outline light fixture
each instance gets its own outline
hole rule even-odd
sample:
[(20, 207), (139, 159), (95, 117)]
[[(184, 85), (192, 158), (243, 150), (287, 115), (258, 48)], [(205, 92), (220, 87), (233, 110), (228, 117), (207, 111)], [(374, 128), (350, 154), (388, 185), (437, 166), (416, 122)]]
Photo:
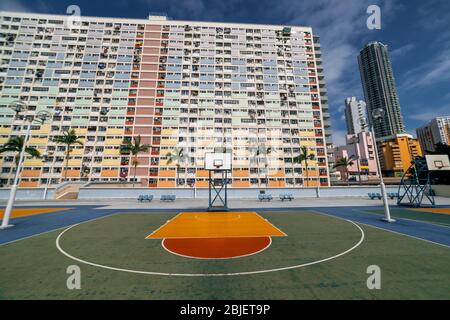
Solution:
[(36, 115), (37, 120), (41, 121), (43, 123), (51, 116), (50, 112), (43, 110), (41, 111), (39, 111)]
[(382, 108), (378, 108), (374, 109), (372, 113), (372, 117), (376, 120), (378, 120), (384, 118), (385, 114), (385, 110)]
[(26, 111), (28, 108), (27, 104), (25, 102), (18, 100), (14, 101), (8, 106), (8, 107), (14, 111), (14, 112), (19, 113)]

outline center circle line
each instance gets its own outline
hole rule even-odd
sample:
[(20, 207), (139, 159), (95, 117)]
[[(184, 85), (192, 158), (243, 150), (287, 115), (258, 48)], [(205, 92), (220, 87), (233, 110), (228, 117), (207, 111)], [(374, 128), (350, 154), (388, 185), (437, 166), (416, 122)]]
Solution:
[(147, 271), (119, 268), (87, 261), (73, 256), (63, 249), (60, 244), (61, 237), (68, 231), (83, 223), (75, 224), (67, 228), (60, 233), (56, 239), (55, 243), (58, 250), (67, 257), (75, 261), (88, 265), (109, 270), (131, 273), (138, 274), (162, 276), (185, 277), (213, 277), (236, 276), (260, 274), (282, 271), (296, 269), (305, 267), (317, 264), (336, 259), (349, 253), (354, 250), (362, 244), (365, 238), (365, 234), (362, 228), (354, 222), (346, 219), (341, 219), (354, 225), (359, 229), (361, 236), (358, 242), (350, 248), (340, 253), (326, 258), (302, 264), (284, 267), (252, 271), (228, 273), (168, 273)]

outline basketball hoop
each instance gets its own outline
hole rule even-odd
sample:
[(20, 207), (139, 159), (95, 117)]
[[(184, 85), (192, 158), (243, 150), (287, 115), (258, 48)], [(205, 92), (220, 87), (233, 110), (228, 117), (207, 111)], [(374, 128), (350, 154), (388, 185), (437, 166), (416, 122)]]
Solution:
[(423, 207), (435, 207), (435, 202), (434, 193), (432, 187), (433, 180), (432, 177), (434, 172), (450, 171), (450, 161), (448, 155), (426, 155), (425, 158), (417, 158), (413, 160), (410, 166), (403, 176), (399, 186), (397, 205), (401, 205), (418, 208)]
[[(227, 196), (228, 174), (231, 170), (232, 153), (205, 153), (204, 163), (204, 167), (209, 173), (209, 204), (208, 211), (228, 211), (227, 202)], [(220, 174), (220, 177), (216, 176)]]
[(206, 170), (231, 170), (231, 162), (232, 158), (231, 153), (205, 153), (204, 164), (205, 171)]
[(434, 165), (438, 170), (441, 170), (444, 166), (443, 162), (441, 161), (436, 161), (435, 160)]
[(433, 171), (449, 171), (450, 169), (450, 161), (448, 156), (446, 155), (425, 155), (426, 159), (428, 170)]
[(221, 159), (214, 159), (213, 162), (213, 166), (217, 169), (219, 169), (223, 167), (223, 160)]

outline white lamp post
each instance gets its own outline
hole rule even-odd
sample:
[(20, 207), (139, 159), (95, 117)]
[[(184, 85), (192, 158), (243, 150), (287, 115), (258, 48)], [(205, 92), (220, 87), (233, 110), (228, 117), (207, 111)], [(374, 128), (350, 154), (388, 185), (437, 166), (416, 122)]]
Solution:
[(49, 157), (53, 157), (52, 158), (51, 164), (52, 163), (49, 173), (50, 171), (50, 178), (47, 179), (46, 185), (44, 190), (43, 199), (43, 200), (47, 200), (47, 195), (49, 187), (53, 178), (53, 169), (55, 164), (55, 160), (54, 153), (52, 152), (49, 154), (47, 154), (43, 156), (44, 158), (44, 162), (49, 162), (48, 159)]
[[(34, 116), (25, 116), (25, 120), (28, 121), (27, 129), (23, 143), (22, 149), (19, 156), (19, 160), (16, 171), (13, 185), (11, 187), (10, 193), (9, 197), (0, 229), (1, 230), (13, 227), (9, 222), (14, 203), (19, 181), (20, 175), (22, 169), (22, 165), (25, 155), (26, 146), (30, 135), (32, 123), (36, 120), (40, 120), (41, 124), (51, 115), (46, 111), (40, 111)], [(12, 103), (9, 107), (15, 111), (17, 115), (28, 110), (28, 105), (21, 101), (17, 101)]]
[[(383, 177), (382, 175), (381, 166), (377, 146), (375, 133), (373, 125), (369, 125), (365, 120), (366, 119), (361, 119), (361, 125), (365, 127), (369, 126), (371, 132), (374, 140), (374, 146), (377, 163), (378, 169), (378, 173), (380, 177), (380, 185), (383, 202), (385, 216), (381, 219), (386, 222), (391, 223), (395, 222), (396, 220), (391, 218), (389, 204)], [(381, 121), (385, 115), (385, 109), (379, 108), (372, 111), (372, 118), (376, 121)]]

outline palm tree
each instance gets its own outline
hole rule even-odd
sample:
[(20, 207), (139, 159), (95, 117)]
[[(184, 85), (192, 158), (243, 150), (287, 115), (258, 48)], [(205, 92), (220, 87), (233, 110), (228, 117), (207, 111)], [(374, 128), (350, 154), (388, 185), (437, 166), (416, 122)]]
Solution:
[(169, 152), (166, 156), (168, 157), (167, 164), (168, 165), (173, 164), (171, 163), (176, 162), (177, 171), (176, 176), (177, 174), (176, 180), (176, 184), (178, 188), (179, 182), (179, 171), (181, 164), (181, 163), (185, 161), (186, 157), (182, 148), (176, 148), (174, 152)]
[[(11, 137), (5, 144), (0, 147), (0, 154), (7, 152), (14, 152), (17, 154), (14, 156), (16, 167), (17, 168), (18, 167), (20, 156), (20, 154), (22, 150), (24, 142), (24, 137), (20, 136), (15, 136), (17, 137)], [(33, 158), (39, 158), (41, 157), (40, 153), (36, 148), (32, 147), (26, 147), (24, 152)], [(8, 177), (8, 185), (9, 183), (10, 177)]]
[(306, 186), (308, 186), (309, 177), (308, 166), (308, 160), (313, 160), (315, 156), (314, 155), (313, 153), (309, 153), (309, 151), (307, 147), (305, 146), (301, 146), (299, 155), (293, 158), (293, 162), (295, 163), (302, 164), (304, 161), (305, 165), (306, 177), (307, 182)]
[[(250, 152), (251, 158), (252, 160), (256, 160), (256, 163), (258, 171), (258, 187), (260, 187), (259, 171), (260, 157), (262, 155), (266, 156), (272, 152), (272, 148), (260, 144), (257, 146), (249, 146), (248, 149)], [(267, 174), (267, 166), (268, 168), (267, 156), (265, 160), (266, 177), (266, 181), (268, 179)], [(255, 142), (254, 140), (248, 140), (246, 145), (249, 145)]]
[[(265, 145), (259, 145), (257, 148), (256, 152), (256, 156), (258, 167), (258, 171), (259, 169), (259, 156), (261, 155), (265, 156), (265, 168), (266, 178), (265, 176), (266, 183), (266, 187), (268, 187), (268, 166), (267, 155), (271, 154), (272, 150), (272, 148), (264, 146)], [(258, 178), (258, 182), (260, 181)]]
[(69, 158), (70, 160), (70, 154), (74, 145), (77, 144), (83, 146), (83, 144), (79, 139), (81, 138), (76, 135), (75, 129), (70, 129), (72, 130), (66, 130), (63, 134), (62, 136), (58, 136), (54, 138), (53, 137), (53, 141), (60, 144), (64, 144), (66, 146), (65, 167), (64, 177), (64, 181), (67, 181), (67, 177)]
[(127, 141), (121, 146), (122, 152), (126, 151), (124, 152), (130, 153), (133, 157), (132, 164), (134, 168), (133, 189), (135, 185), (135, 184), (138, 161), (137, 157), (139, 153), (144, 152), (148, 152), (148, 151), (151, 146), (152, 145), (145, 144), (141, 144), (141, 137), (139, 134), (137, 137), (133, 137), (133, 141)]
[(349, 172), (348, 167), (353, 165), (354, 163), (352, 159), (352, 157), (348, 158), (347, 157), (343, 157), (338, 159), (333, 167), (333, 168), (344, 167), (345, 169), (347, 181), (347, 185), (349, 185)]

